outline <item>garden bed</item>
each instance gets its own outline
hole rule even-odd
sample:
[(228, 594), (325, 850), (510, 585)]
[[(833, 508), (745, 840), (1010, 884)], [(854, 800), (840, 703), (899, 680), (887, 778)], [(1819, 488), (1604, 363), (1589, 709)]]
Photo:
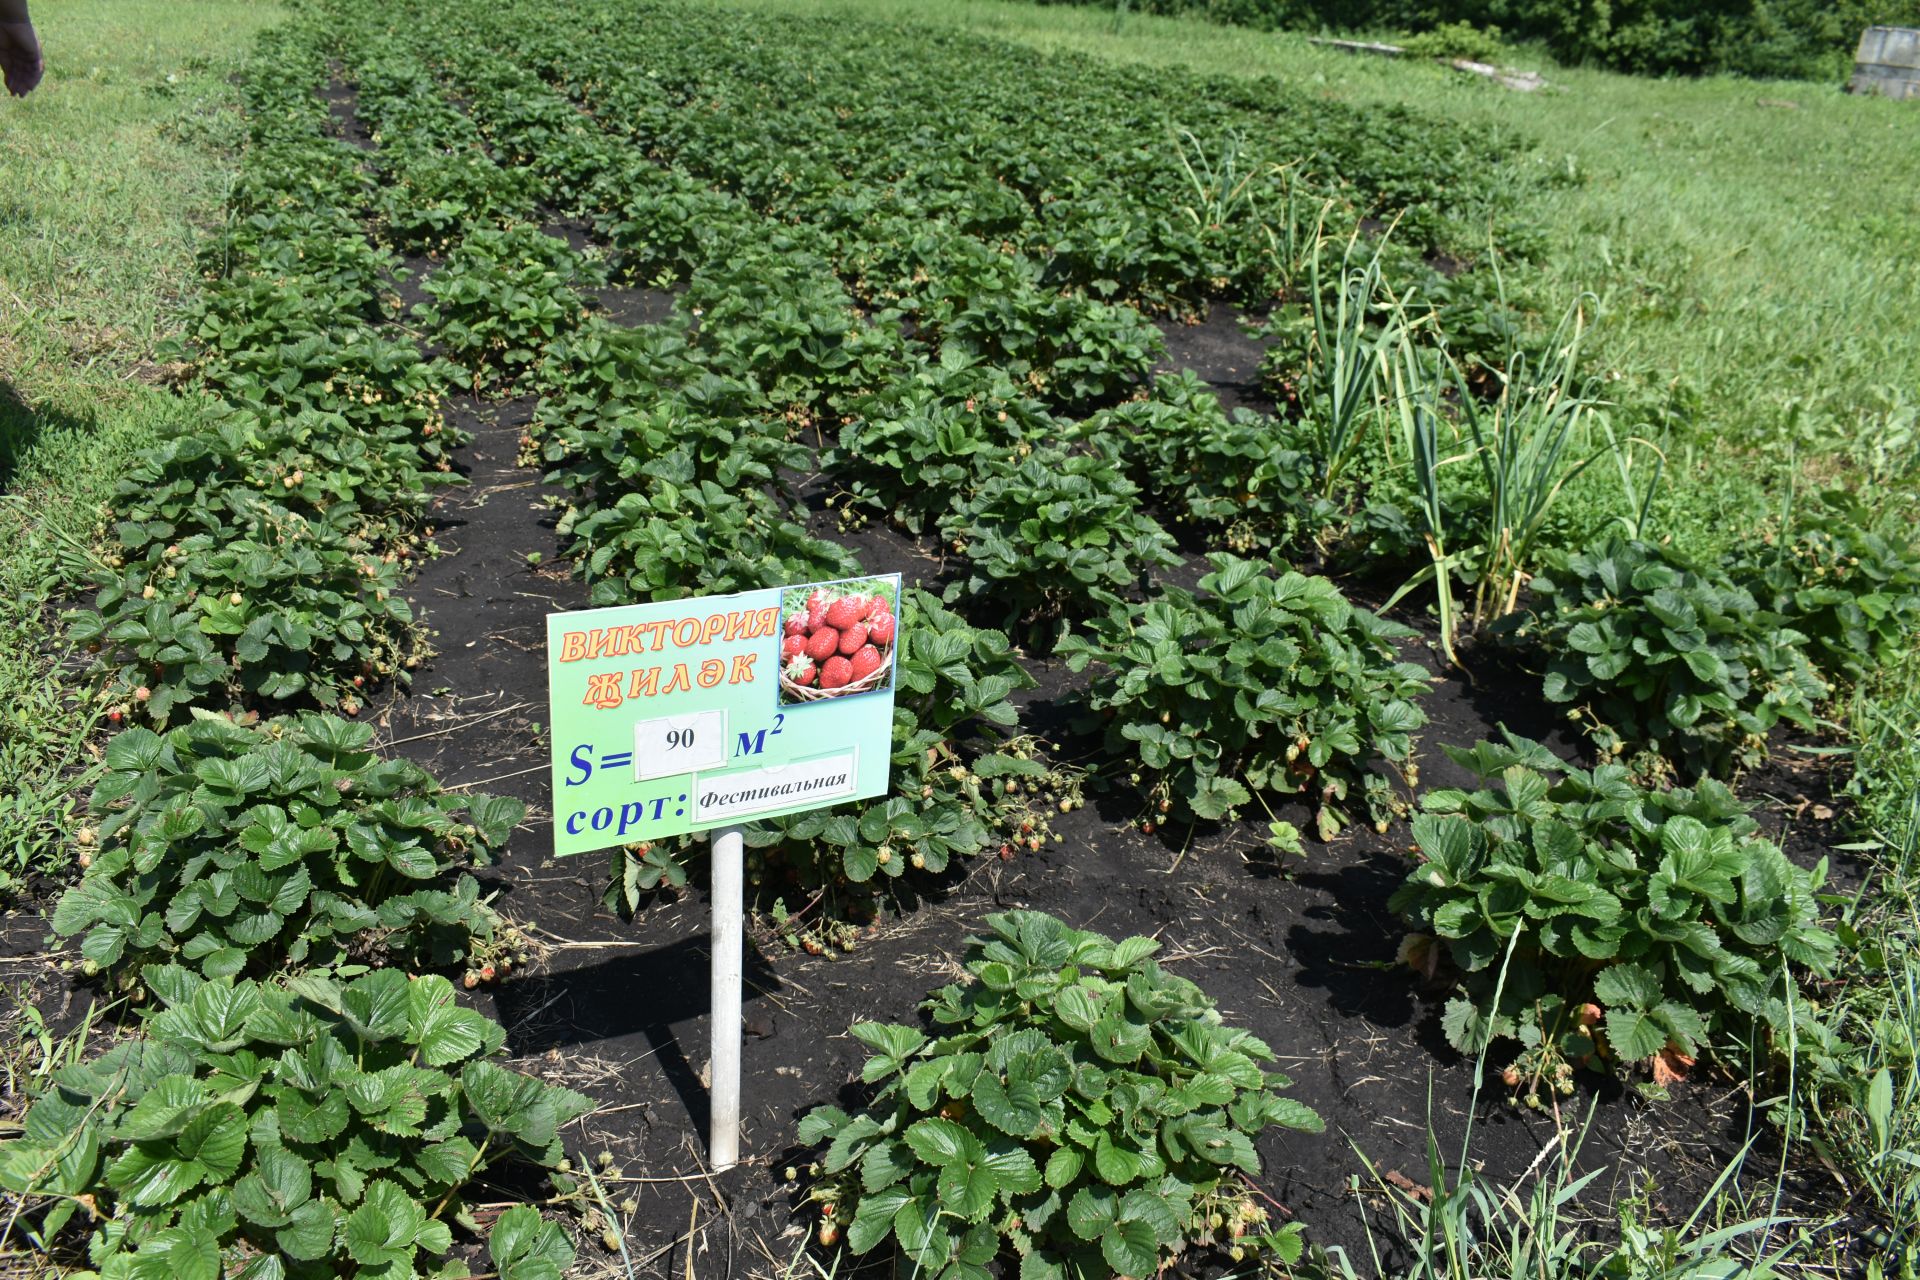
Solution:
[[(1395, 897), (1439, 852), (1415, 847), (1419, 802), (1485, 784), (1442, 751), (1508, 733), (1666, 804), (1665, 783), (1700, 772), (1734, 779), (1762, 827), (1802, 869), (1831, 860), (1842, 891), (1861, 885), (1833, 772), (1808, 733), (1817, 676), (1795, 633), (1739, 635), (1742, 588), (1628, 548), (1694, 596), (1651, 606), (1678, 651), (1694, 604), (1775, 683), (1750, 697), (1707, 642), (1633, 680), (1678, 682), (1603, 726), (1591, 710), (1634, 659), (1591, 620), (1572, 638), (1510, 644), (1512, 625), (1554, 626), (1593, 513), (1530, 517), (1479, 569), (1513, 588), (1495, 617), (1458, 626), (1430, 591), (1395, 591), (1454, 530), (1388, 432), (1423, 393), (1460, 442), (1484, 412), (1559, 413), (1499, 388), (1511, 369), (1575, 378), (1573, 350), (1516, 336), (1448, 242), (1463, 217), (1498, 202), (1497, 183), (1452, 197), (1394, 156), (1393, 139), (1472, 169), (1429, 125), (1344, 120), (1316, 215), (1298, 216), (1283, 91), (1208, 85), (1210, 126), (1227, 141), (1210, 154), (1194, 135), (1147, 160), (1128, 92), (1088, 72), (1072, 80), (1085, 112), (1043, 145), (1009, 124), (1015, 81), (967, 105), (978, 141), (923, 166), (897, 86), (821, 26), (789, 33), (842, 64), (844, 99), (801, 95), (813, 73), (720, 19), (716, 49), (675, 48), (625, 13), (533, 41), (524, 66), (470, 57), (489, 37), (425, 14), (418, 30), (301, 29), (264, 68), (257, 145), (289, 148), (294, 174), (252, 171), (225, 246), (262, 272), (311, 272), (358, 327), (340, 341), (335, 318), (237, 273), (211, 290), (193, 339), (207, 389), (261, 419), (253, 431), (308, 425), (258, 477), (240, 434), (209, 428), (244, 477), (229, 516), (165, 507), (113, 530), (135, 565), (103, 560), (100, 617), (81, 617), (105, 667), (112, 716), (178, 726), (107, 753), (101, 856), (141, 770), (170, 784), (263, 789), (280, 776), (277, 736), (317, 704), (372, 728), (375, 762), (342, 773), (326, 804), (432, 832), (428, 850), (355, 827), (348, 845), (430, 884), (463, 885), (459, 855), (491, 854), (478, 899), (426, 903), (470, 934), (451, 952), (346, 873), (313, 920), (364, 894), (363, 922), (323, 963), (466, 972), (460, 1006), (498, 1021), (498, 1046), (477, 1030), (448, 1062), (498, 1051), (505, 1066), (592, 1099), (557, 1135), (515, 1133), (520, 1165), (430, 1175), (475, 1227), (557, 1188), (583, 1254), (637, 1274), (783, 1274), (817, 1220), (799, 1119), (813, 1107), (859, 1108), (860, 1021), (911, 1022), (928, 992), (960, 977), (967, 938), (1014, 907), (1160, 944), (1159, 962), (1276, 1052), (1291, 1095), (1325, 1121), (1325, 1133), (1267, 1128), (1257, 1140), (1261, 1172), (1247, 1183), (1276, 1225), (1305, 1224), (1311, 1240), (1405, 1262), (1383, 1196), (1432, 1199), (1431, 1143), (1503, 1186), (1537, 1173), (1575, 1141), (1596, 1216), (1644, 1199), (1653, 1220), (1684, 1218), (1730, 1162), (1782, 1159), (1757, 1092), (1771, 1048), (1754, 1048), (1749, 1074), (1707, 1059), (1705, 1021), (1652, 995), (1607, 999), (1652, 1041), (1604, 1073), (1553, 1044), (1536, 1079), (1550, 1086), (1523, 1105), (1460, 1044), (1465, 997), (1443, 1014), (1461, 971), (1409, 962), (1410, 908)], [(908, 875), (866, 846), (916, 837), (764, 833), (782, 859), (755, 854), (744, 1030), (745, 1162), (713, 1175), (705, 1164), (708, 928), (700, 846), (553, 858), (544, 620), (551, 612), (827, 578), (856, 565), (931, 593), (902, 601), (903, 647), (915, 624), (961, 637), (958, 691), (911, 700), (931, 744), (894, 761), (909, 816), (953, 792), (972, 832)], [(1115, 692), (1167, 601), (1220, 630), (1280, 637), (1236, 662), (1315, 692), (1298, 712), (1263, 705), (1218, 773), (1115, 754), (1157, 740), (1151, 713)], [(110, 872), (90, 875), (62, 906), (89, 967), (143, 999), (184, 1002), (199, 979), (126, 963), (141, 951), (202, 961), (216, 983), (248, 971), (272, 984), (310, 959), (302, 937), (280, 966), (265, 966), (240, 932), (176, 948), (200, 911), (170, 906), (136, 928)], [(279, 572), (310, 538), (321, 549), (286, 588), (306, 614), (251, 621), (219, 572)], [(196, 439), (149, 463), (122, 506), (184, 501), (168, 468), (202, 461)], [(367, 439), (363, 489), (333, 493), (306, 451)], [(318, 808), (277, 809), (239, 838), (281, 855)], [(164, 646), (172, 597), (210, 619), (206, 655)], [(359, 727), (300, 721), (301, 750), (357, 759)], [(1725, 960), (1757, 994), (1737, 1013), (1778, 1028), (1772, 970)], [(272, 761), (194, 771), (165, 755), (199, 740)], [(1656, 893), (1735, 899), (1671, 852)], [(372, 803), (405, 761), (433, 813)], [(15, 913), (0, 961), (42, 956), (40, 923)], [(1381, 282), (1402, 271), (1434, 298), (1417, 322)], [(292, 995), (366, 1032), (311, 975)], [(167, 854), (199, 837), (198, 818), (155, 818)], [(929, 68), (966, 59), (940, 42), (893, 35)], [(1358, 381), (1325, 372), (1331, 346), (1366, 348)], [(40, 990), (61, 1029), (76, 1019), (64, 980)], [(1415, 339), (1458, 323), (1461, 349), (1421, 353)], [(1356, 231), (1336, 269), (1326, 219)], [(1260, 199), (1285, 200), (1285, 253)], [(1229, 696), (1196, 713), (1222, 738)], [(1205, 1273), (1224, 1260), (1202, 1248), (1177, 1264)], [(1789, 1170), (1788, 1200), (1825, 1190)], [(1620, 937), (1580, 938), (1597, 963)]]

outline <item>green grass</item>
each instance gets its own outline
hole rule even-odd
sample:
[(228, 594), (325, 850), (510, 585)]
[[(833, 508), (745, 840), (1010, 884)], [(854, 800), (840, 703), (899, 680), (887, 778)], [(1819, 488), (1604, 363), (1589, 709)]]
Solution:
[(1851, 719), (1857, 744), (1854, 788), (1860, 808), (1859, 823), (1876, 863), (1875, 874), (1844, 912), (1848, 929), (1858, 936), (1844, 980), (1821, 1019), (1852, 1043), (1829, 1075), (1808, 1080), (1808, 1134), (1827, 1160), (1843, 1171), (1862, 1211), (1886, 1225), (1893, 1237), (1874, 1244), (1887, 1255), (1886, 1277), (1920, 1275), (1920, 658), (1913, 658), (1860, 695)]
[[(1541, 235), (1535, 267), (1513, 272), (1514, 282), (1548, 328), (1583, 289), (1598, 295), (1598, 322), (1587, 349), (1631, 431), (1647, 424), (1675, 445), (1676, 482), (1689, 486), (1688, 515), (1705, 522), (1753, 514), (1752, 476), (1772, 478), (1791, 464), (1824, 478), (1890, 430), (1912, 431), (1920, 398), (1920, 338), (1912, 324), (1912, 299), (1920, 295), (1920, 148), (1911, 144), (1917, 119), (1911, 105), (1844, 95), (1836, 84), (1735, 79), (1652, 80), (1515, 58), (1548, 76), (1549, 90), (1522, 94), (1431, 64), (1346, 54), (1309, 45), (1304, 36), (1137, 15), (989, 0), (728, 0), (746, 7), (947, 24), (1046, 50), (1078, 52), (1130, 63), (1201, 68), (1233, 76), (1269, 75), (1357, 105), (1404, 104), (1522, 144), (1510, 178), (1529, 185), (1528, 219)], [(1721, 465), (1729, 448), (1750, 456), (1736, 479)]]
[(125, 459), (191, 410), (189, 403), (148, 381), (150, 356), (193, 275), (192, 249), (198, 226), (218, 214), (231, 166), (224, 151), (240, 137), (229, 80), (255, 33), (280, 17), (277, 5), (220, 0), (186, 6), (153, 0), (77, 0), (35, 12), (49, 67), (44, 85), (27, 99), (0, 101), (0, 357), (0, 629), (0, 892), (12, 888), (23, 870), (64, 855), (72, 801), (90, 762), (85, 739), (97, 712), (77, 701), (56, 676), (64, 654), (50, 609), (70, 586), (59, 568), (90, 535), (98, 505)]

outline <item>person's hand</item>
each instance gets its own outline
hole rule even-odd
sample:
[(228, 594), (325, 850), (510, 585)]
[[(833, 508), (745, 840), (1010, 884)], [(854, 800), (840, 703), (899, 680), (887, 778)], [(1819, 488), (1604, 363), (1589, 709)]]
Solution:
[(15, 96), (24, 96), (40, 83), (44, 70), (42, 52), (32, 24), (26, 21), (0, 21), (0, 74), (9, 92)]

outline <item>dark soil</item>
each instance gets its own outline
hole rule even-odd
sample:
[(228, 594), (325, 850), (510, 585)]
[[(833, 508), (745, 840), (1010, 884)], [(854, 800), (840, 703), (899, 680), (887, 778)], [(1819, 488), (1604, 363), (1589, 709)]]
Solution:
[(1262, 385), (1259, 371), (1263, 346), (1245, 334), (1243, 317), (1235, 308), (1216, 304), (1198, 322), (1162, 324), (1167, 355), (1154, 369), (1155, 374), (1183, 369), (1192, 371), (1214, 390), (1223, 408), (1229, 412), (1241, 407), (1270, 414), (1274, 403)]

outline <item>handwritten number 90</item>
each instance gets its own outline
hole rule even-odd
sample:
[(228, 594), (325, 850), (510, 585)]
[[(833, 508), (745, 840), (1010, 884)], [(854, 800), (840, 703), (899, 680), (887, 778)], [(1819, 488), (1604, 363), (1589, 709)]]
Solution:
[(694, 745), (695, 737), (695, 731), (691, 728), (683, 730), (671, 729), (667, 732), (666, 739), (667, 748), (671, 750), (689, 748)]

